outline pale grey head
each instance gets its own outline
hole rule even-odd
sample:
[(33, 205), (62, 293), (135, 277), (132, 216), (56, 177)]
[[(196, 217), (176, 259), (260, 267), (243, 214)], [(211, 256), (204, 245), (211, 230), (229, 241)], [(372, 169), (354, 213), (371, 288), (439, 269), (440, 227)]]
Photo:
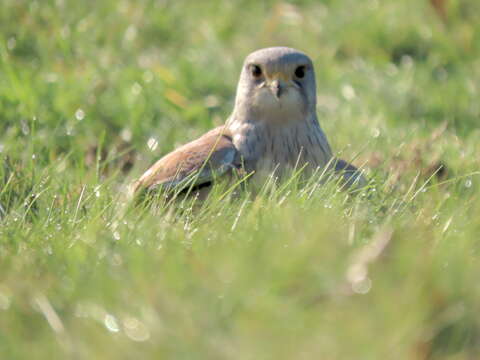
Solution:
[(315, 75), (312, 61), (307, 55), (300, 51), (286, 47), (272, 47), (253, 52), (245, 59), (239, 81), (236, 96), (234, 115), (262, 120), (271, 121), (289, 119), (293, 120), (304, 119), (310, 114), (315, 114), (316, 100), (316, 90)]

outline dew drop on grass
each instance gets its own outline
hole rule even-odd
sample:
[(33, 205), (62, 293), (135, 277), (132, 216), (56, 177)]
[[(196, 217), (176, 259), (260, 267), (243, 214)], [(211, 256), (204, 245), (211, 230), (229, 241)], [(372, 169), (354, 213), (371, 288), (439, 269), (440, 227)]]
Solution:
[(44, 248), (44, 252), (49, 255), (52, 255), (53, 253), (52, 247), (49, 245)]
[(370, 290), (372, 286), (372, 280), (371, 282), (370, 278), (367, 277), (362, 280), (357, 282), (354, 282), (352, 285), (352, 289), (355, 293), (362, 294), (367, 294)]
[(347, 101), (353, 100), (356, 96), (356, 93), (354, 88), (349, 84), (345, 84), (341, 89), (342, 95)]
[(147, 144), (148, 148), (152, 151), (155, 151), (158, 146), (158, 142), (155, 138), (151, 137), (147, 142)]
[(74, 134), (74, 130), (72, 126), (69, 124), (67, 124), (66, 127), (65, 132), (67, 136), (72, 136)]
[(84, 110), (83, 110), (80, 108), (76, 110), (75, 114), (75, 118), (79, 121), (83, 120), (85, 118), (85, 114)]
[(150, 333), (148, 329), (145, 324), (144, 324), (136, 318), (132, 317), (128, 317), (123, 321), (123, 325), (125, 333), (131, 340), (139, 342), (147, 341), (150, 337)]
[(116, 319), (113, 315), (109, 314), (106, 314), (104, 318), (104, 324), (108, 331), (109, 330), (111, 332), (119, 332), (120, 329), (118, 323)]
[(126, 142), (130, 142), (132, 138), (132, 133), (130, 129), (129, 128), (125, 128), (121, 131), (120, 135), (123, 141), (124, 140)]
[(125, 32), (124, 36), (124, 40), (128, 42), (130, 42), (134, 40), (136, 38), (137, 34), (137, 27), (136, 29), (135, 25), (132, 24), (130, 25), (129, 25)]
[(131, 90), (132, 94), (136, 96), (140, 94), (142, 90), (142, 86), (138, 83), (136, 82), (132, 85)]
[(465, 182), (465, 187), (467, 188), (471, 188), (472, 184), (472, 180), (471, 179), (467, 179)]

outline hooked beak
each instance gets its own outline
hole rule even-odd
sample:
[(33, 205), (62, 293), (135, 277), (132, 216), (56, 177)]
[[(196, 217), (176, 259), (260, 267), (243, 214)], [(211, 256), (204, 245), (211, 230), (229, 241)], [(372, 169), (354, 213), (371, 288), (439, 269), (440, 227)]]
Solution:
[(273, 94), (277, 100), (279, 100), (284, 88), (284, 84), (281, 83), (280, 80), (275, 80), (270, 83), (270, 88)]

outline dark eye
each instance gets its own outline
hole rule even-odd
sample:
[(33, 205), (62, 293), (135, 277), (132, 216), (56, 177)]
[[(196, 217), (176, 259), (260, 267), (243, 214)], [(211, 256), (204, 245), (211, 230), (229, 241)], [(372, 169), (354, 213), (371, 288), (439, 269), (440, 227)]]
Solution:
[(262, 75), (262, 71), (260, 67), (257, 65), (252, 65), (251, 68), (251, 73), (253, 77), (257, 78), (261, 76)]
[(303, 78), (305, 75), (305, 66), (300, 66), (296, 68), (295, 72), (295, 76), (299, 78)]

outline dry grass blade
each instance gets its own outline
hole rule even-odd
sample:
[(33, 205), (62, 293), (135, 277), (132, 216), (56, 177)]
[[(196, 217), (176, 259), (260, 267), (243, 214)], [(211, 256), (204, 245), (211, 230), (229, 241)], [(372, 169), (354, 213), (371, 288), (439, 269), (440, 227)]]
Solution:
[(367, 245), (359, 250), (352, 258), (350, 265), (347, 270), (346, 275), (346, 279), (349, 285), (349, 288), (355, 293), (364, 293), (368, 292), (371, 286), (371, 281), (369, 277), (369, 266), (380, 258), (384, 253), (391, 241), (393, 233), (392, 228), (384, 228), (379, 230), (372, 241)]

